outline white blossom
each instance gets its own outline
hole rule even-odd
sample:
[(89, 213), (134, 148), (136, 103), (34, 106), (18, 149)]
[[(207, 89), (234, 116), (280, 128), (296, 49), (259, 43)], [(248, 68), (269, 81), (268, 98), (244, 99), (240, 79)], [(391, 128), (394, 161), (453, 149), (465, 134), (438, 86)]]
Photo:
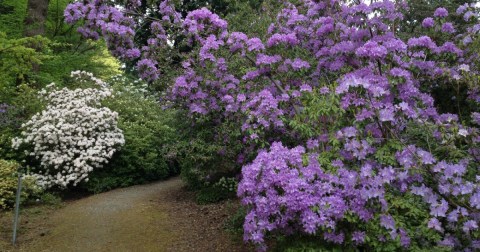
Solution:
[(38, 94), (47, 101), (47, 106), (42, 112), (38, 113), (22, 126), (23, 131), (20, 137), (12, 140), (12, 145), (16, 150), (23, 146), (27, 149), (26, 154), (32, 156), (40, 163), (39, 167), (35, 167), (29, 176), (35, 177), (39, 185), (45, 188), (55, 186), (66, 187), (71, 184), (76, 185), (82, 181), (87, 180), (88, 175), (93, 169), (100, 168), (110, 160), (117, 149), (124, 144), (123, 132), (117, 127), (118, 113), (101, 106), (101, 101), (112, 94), (106, 83), (96, 78), (90, 73), (76, 71), (71, 74), (78, 82), (94, 82), (99, 88), (76, 89), (72, 90), (66, 88), (58, 89), (53, 83), (41, 90)]
[(461, 71), (470, 72), (470, 66), (465, 64), (462, 64), (457, 68)]
[(468, 136), (469, 133), (468, 132), (466, 129), (460, 129), (458, 132), (459, 135), (464, 137)]

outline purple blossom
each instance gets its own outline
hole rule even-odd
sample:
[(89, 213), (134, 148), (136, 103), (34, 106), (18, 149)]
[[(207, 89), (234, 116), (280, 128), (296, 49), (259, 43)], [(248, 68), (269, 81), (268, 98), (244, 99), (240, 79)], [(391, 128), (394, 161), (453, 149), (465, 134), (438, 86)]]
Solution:
[(366, 43), (361, 47), (356, 50), (356, 55), (360, 57), (368, 57), (376, 59), (378, 58), (382, 59), (383, 58), (387, 55), (387, 51), (385, 47), (381, 45), (374, 41), (369, 41)]
[(471, 11), (467, 11), (464, 15), (464, 17), (463, 15), (465, 21), (468, 21), (473, 17), (479, 16), (477, 15), (473, 12)]
[(434, 164), (436, 161), (433, 155), (429, 152), (419, 149), (417, 149), (417, 154), (423, 164)]
[(470, 202), (471, 206), (475, 207), (476, 209), (480, 209), (480, 192), (476, 191), (470, 198)]
[(408, 234), (405, 229), (401, 228), (399, 228), (400, 238), (401, 245), (404, 247), (409, 247), (411, 243), (411, 240)]
[(473, 112), (472, 115), (472, 119), (473, 123), (474, 123), (480, 126), (480, 113), (476, 112)]
[(452, 23), (448, 22), (447, 22), (443, 24), (442, 27), (442, 31), (446, 33), (454, 33), (455, 31), (455, 29)]
[(318, 147), (319, 145), (319, 141), (316, 139), (309, 139), (307, 142), (307, 148), (310, 149), (314, 149)]
[(379, 112), (379, 117), (380, 121), (384, 122), (391, 121), (395, 121), (394, 113), (393, 108), (388, 108), (384, 109), (381, 109)]
[(328, 94), (330, 91), (331, 90), (327, 87), (324, 87), (320, 88), (320, 93), (323, 94)]
[(299, 41), (297, 37), (294, 33), (284, 34), (280, 34), (276, 33), (278, 34), (273, 34), (269, 39), (266, 46), (271, 47), (282, 44), (292, 46), (298, 45)]
[(448, 211), (449, 207), (447, 202), (443, 199), (442, 198), (441, 203), (440, 203), (431, 206), (431, 213), (430, 211), (431, 216), (440, 217), (446, 217), (446, 212)]
[(437, 48), (437, 45), (433, 42), (431, 38), (427, 36), (422, 36), (418, 38), (410, 38), (408, 41), (408, 46), (411, 47), (424, 47), (433, 50)]
[(158, 71), (156, 67), (156, 62), (153, 61), (149, 59), (141, 59), (137, 64), (137, 69), (141, 72), (141, 76), (143, 79), (150, 80), (154, 80), (158, 78)]
[(253, 39), (249, 39), (247, 42), (248, 51), (261, 51), (265, 50), (265, 47), (262, 42), (259, 38), (251, 38)]
[(304, 84), (302, 86), (301, 84), (300, 91), (305, 92), (312, 92), (312, 89), (310, 85)]
[(456, 11), (457, 16), (458, 15), (461, 15), (467, 10), (468, 6), (468, 4), (464, 4), (464, 5), (459, 6)]
[(355, 231), (354, 233), (353, 231), (352, 237), (352, 241), (356, 244), (363, 244), (365, 240), (365, 232), (361, 231)]
[(271, 56), (263, 54), (258, 54), (257, 57), (256, 64), (259, 65), (267, 65), (277, 63), (282, 59), (282, 57), (278, 55)]
[(433, 18), (429, 17), (425, 18), (422, 22), (422, 26), (425, 28), (430, 28), (434, 26), (435, 22)]
[(443, 227), (442, 229), (441, 224), (437, 218), (431, 218), (428, 223), (428, 228), (430, 228), (440, 232), (443, 232)]
[(446, 9), (442, 7), (438, 8), (437, 8), (434, 13), (435, 18), (436, 17), (441, 17), (439, 18), (446, 17), (448, 16), (448, 12), (447, 9)]
[(303, 68), (306, 69), (310, 68), (310, 64), (308, 62), (298, 58), (297, 58), (291, 62), (291, 65), (294, 70), (299, 70)]
[(395, 228), (395, 222), (394, 220), (391, 216), (387, 215), (383, 215), (381, 216), (380, 217), (380, 222), (383, 227), (390, 230), (394, 230)]
[(465, 222), (463, 226), (463, 230), (465, 233), (469, 233), (471, 230), (475, 230), (478, 229), (478, 225), (476, 221), (472, 220), (469, 220)]
[(337, 234), (332, 232), (333, 233), (327, 232), (323, 234), (325, 235), (324, 236), (325, 240), (332, 242), (336, 244), (340, 244), (343, 243), (344, 239), (344, 234), (342, 233)]

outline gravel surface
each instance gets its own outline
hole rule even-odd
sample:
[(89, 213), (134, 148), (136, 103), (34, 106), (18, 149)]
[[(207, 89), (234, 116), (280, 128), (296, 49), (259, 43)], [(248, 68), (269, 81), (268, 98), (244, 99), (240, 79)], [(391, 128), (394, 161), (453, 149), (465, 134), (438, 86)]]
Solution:
[(4, 243), (0, 243), (0, 251), (116, 251), (197, 251), (204, 252), (217, 251), (251, 251), (240, 242), (234, 239), (227, 234), (223, 227), (225, 219), (234, 213), (238, 204), (227, 202), (202, 206), (195, 203), (193, 193), (186, 191), (183, 183), (178, 177), (169, 180), (151, 184), (119, 189), (67, 203), (65, 207), (55, 210), (46, 211), (32, 218), (32, 222), (23, 220), (23, 230), (20, 234), (29, 239), (19, 239), (19, 244), (17, 248), (8, 247), (5, 241), (7, 237), (3, 234), (1, 238)]

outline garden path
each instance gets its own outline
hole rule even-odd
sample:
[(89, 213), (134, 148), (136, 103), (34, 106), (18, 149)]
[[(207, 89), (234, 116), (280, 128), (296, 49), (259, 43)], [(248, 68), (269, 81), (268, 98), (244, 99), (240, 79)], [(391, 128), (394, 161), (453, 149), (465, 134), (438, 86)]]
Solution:
[(178, 177), (166, 181), (120, 189), (92, 196), (71, 202), (61, 209), (54, 211), (46, 223), (49, 229), (25, 244), (20, 243), (16, 251), (113, 251), (117, 252), (128, 251), (247, 251), (240, 241), (234, 241), (225, 232), (223, 225), (225, 218), (236, 209), (227, 203), (202, 206), (195, 204), (192, 198), (192, 194), (184, 189), (183, 183)]

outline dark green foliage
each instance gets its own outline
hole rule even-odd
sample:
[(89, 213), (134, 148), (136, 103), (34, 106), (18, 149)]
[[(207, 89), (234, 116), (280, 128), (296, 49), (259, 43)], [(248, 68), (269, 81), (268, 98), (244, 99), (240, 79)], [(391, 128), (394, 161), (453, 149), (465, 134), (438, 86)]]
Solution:
[(9, 97), (5, 100), (9, 105), (6, 113), (0, 114), (0, 118), (2, 122), (0, 125), (0, 157), (6, 159), (19, 160), (23, 160), (23, 154), (16, 151), (11, 148), (12, 138), (20, 134), (20, 127), (22, 123), (26, 121), (34, 114), (40, 111), (43, 107), (43, 103), (37, 96), (37, 90), (25, 84), (21, 84), (11, 92)]
[(242, 235), (243, 233), (243, 226), (246, 214), (247, 214), (247, 210), (242, 206), (241, 206), (236, 210), (235, 214), (231, 215), (225, 222), (225, 229), (231, 233), (237, 235)]
[(227, 178), (223, 177), (213, 184), (207, 182), (205, 186), (198, 192), (197, 197), (197, 202), (200, 204), (205, 204), (214, 203), (222, 201), (226, 199), (233, 198), (236, 196), (237, 187), (238, 183), (235, 178)]
[(235, 197), (235, 193), (230, 192), (225, 190), (221, 190), (217, 188), (212, 186), (213, 187), (208, 187), (202, 188), (197, 194), (197, 198), (196, 196), (197, 203), (202, 204), (208, 204), (215, 203), (231, 198)]
[(186, 120), (187, 116), (181, 116), (176, 119), (185, 121), (176, 124), (178, 131), (182, 134), (180, 137), (181, 141), (177, 144), (178, 154), (178, 159), (181, 169), (181, 176), (186, 182), (189, 189), (197, 190), (206, 187), (217, 182), (223, 177), (231, 177), (236, 175), (240, 170), (242, 164), (237, 163), (237, 156), (242, 146), (240, 126), (235, 127), (235, 124), (229, 122), (217, 123), (210, 122), (207, 120), (203, 123), (191, 124)]
[(171, 110), (163, 110), (157, 102), (152, 97), (148, 97), (135, 86), (127, 84), (127, 80), (122, 78), (116, 78), (117, 83), (114, 85), (115, 97), (107, 102), (107, 106), (119, 113), (119, 128), (123, 130), (125, 139), (125, 144), (120, 151), (116, 153), (108, 165), (101, 169), (94, 170), (89, 177), (89, 181), (84, 185), (89, 191), (97, 193), (120, 187), (124, 187), (156, 180), (163, 179), (178, 173), (178, 168), (175, 162), (175, 154), (172, 150), (177, 140), (177, 136), (175, 130), (172, 125), (172, 118), (175, 116), (175, 112)]

